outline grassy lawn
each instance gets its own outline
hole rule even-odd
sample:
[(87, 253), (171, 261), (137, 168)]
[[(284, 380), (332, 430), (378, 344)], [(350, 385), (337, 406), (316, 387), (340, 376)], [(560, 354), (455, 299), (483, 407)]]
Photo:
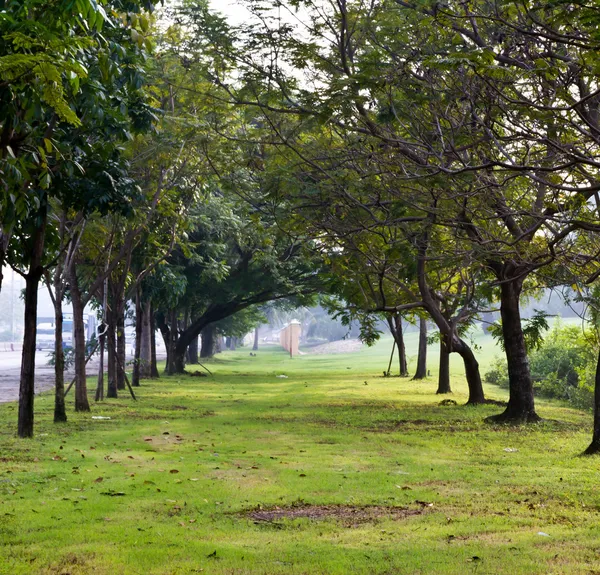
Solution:
[[(15, 440), (16, 405), (0, 405), (0, 573), (95, 574), (448, 574), (600, 574), (600, 507), (598, 459), (576, 457), (586, 446), (590, 435), (591, 415), (539, 400), (538, 411), (548, 421), (523, 429), (485, 425), (482, 418), (500, 411), (499, 406), (463, 407), (467, 395), (458, 362), (452, 364), (455, 405), (441, 406), (434, 376), (425, 382), (380, 377), (386, 367), (391, 342), (385, 339), (380, 345), (351, 355), (305, 356), (292, 360), (277, 348), (264, 349), (251, 358), (247, 349), (221, 355), (209, 365), (215, 377), (166, 378), (142, 383), (137, 404), (127, 397), (94, 406), (92, 414), (71, 415), (68, 425), (52, 425), (52, 396), (36, 399), (36, 439)], [(483, 371), (495, 352), (488, 338), (481, 336)], [(486, 386), (489, 397), (505, 399), (505, 391)], [(409, 356), (413, 357), (416, 334), (409, 336)]]

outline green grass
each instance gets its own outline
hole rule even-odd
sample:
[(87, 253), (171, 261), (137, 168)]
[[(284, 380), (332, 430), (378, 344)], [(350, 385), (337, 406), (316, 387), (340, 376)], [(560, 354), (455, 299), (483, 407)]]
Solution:
[[(454, 406), (440, 406), (434, 376), (425, 382), (380, 377), (387, 364), (390, 340), (352, 355), (305, 356), (292, 360), (276, 348), (263, 349), (255, 359), (244, 348), (210, 362), (214, 378), (186, 377), (143, 382), (137, 404), (127, 397), (93, 406), (93, 414), (71, 415), (68, 425), (52, 425), (52, 396), (36, 399), (36, 439), (15, 439), (16, 405), (0, 405), (0, 574), (7, 574), (295, 574), (599, 574), (600, 506), (597, 459), (577, 457), (588, 443), (592, 416), (551, 402), (538, 401), (538, 411), (548, 421), (525, 429), (484, 425), (483, 418), (502, 409), (496, 406), (465, 407), (466, 389), (457, 363), (453, 363)], [(302, 504), (402, 507), (425, 511), (398, 521), (385, 516), (355, 525), (335, 520), (286, 519), (257, 523), (243, 514), (255, 508)], [(482, 337), (481, 367), (494, 356), (490, 341)], [(502, 399), (506, 392), (487, 386), (488, 396)], [(409, 357), (415, 344), (409, 335)], [(92, 415), (112, 418), (92, 420)]]

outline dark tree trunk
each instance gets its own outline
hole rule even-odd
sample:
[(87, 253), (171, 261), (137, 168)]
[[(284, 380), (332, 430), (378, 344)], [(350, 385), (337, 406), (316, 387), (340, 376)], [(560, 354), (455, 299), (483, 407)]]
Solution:
[(143, 314), (140, 289), (139, 285), (136, 290), (135, 311), (135, 344), (132, 377), (131, 383), (133, 387), (140, 387), (141, 358), (142, 337), (143, 327)]
[(22, 438), (33, 437), (34, 419), (35, 367), (37, 324), (37, 307), (39, 282), (43, 274), (42, 259), (44, 248), (47, 219), (46, 207), (43, 207), (40, 212), (41, 221), (33, 233), (30, 257), (29, 271), (26, 278), (24, 324), (24, 334), (20, 380), (18, 426), (18, 436)]
[(156, 346), (156, 329), (155, 318), (152, 304), (150, 304), (150, 332), (151, 354), (151, 369), (150, 378), (160, 378), (159, 372), (157, 367)]
[(394, 314), (387, 317), (388, 326), (397, 346), (399, 354), (399, 375), (402, 377), (408, 376), (406, 352), (403, 334), (402, 318), (400, 314)]
[(208, 358), (213, 357), (215, 352), (216, 336), (216, 329), (214, 324), (209, 324), (205, 326), (201, 333), (201, 345), (200, 358)]
[(195, 365), (199, 363), (199, 338), (195, 337), (190, 344), (188, 348), (189, 363)]
[(116, 357), (117, 365), (116, 370), (117, 390), (126, 390), (125, 379), (126, 355), (125, 320), (125, 304), (123, 296), (120, 292), (117, 296), (118, 298), (118, 303), (116, 313), (116, 328), (117, 332), (116, 337), (116, 343), (117, 347), (116, 352)]
[(167, 374), (172, 375), (176, 373), (183, 373), (185, 366), (185, 353), (187, 350), (187, 345), (181, 354), (176, 354), (176, 349), (178, 341), (177, 310), (171, 310), (169, 326), (169, 337), (167, 351), (167, 361), (166, 370)]
[(86, 347), (84, 319), (84, 307), (77, 277), (76, 271), (76, 267), (73, 263), (69, 270), (69, 283), (71, 299), (73, 311), (73, 334), (75, 366), (75, 410), (85, 412), (90, 411), (90, 408), (87, 395), (86, 366)]
[(501, 414), (489, 419), (494, 422), (517, 422), (521, 423), (536, 422), (541, 420), (535, 411), (534, 402), (533, 385), (530, 372), (520, 314), (520, 298), (522, 283), (521, 279), (520, 280), (506, 281), (501, 284), (501, 311), (503, 338), (508, 367), (509, 381), (509, 401), (506, 410)]
[(152, 328), (151, 307), (151, 301), (141, 302), (141, 335), (139, 359), (139, 370), (140, 378), (150, 378), (152, 374), (151, 370), (152, 356), (152, 341), (151, 332)]
[(252, 350), (255, 351), (257, 351), (259, 347), (259, 328), (258, 325), (255, 329), (254, 336), (254, 341)]
[(116, 373), (117, 369), (116, 356), (116, 337), (115, 320), (113, 310), (109, 307), (107, 315), (107, 331), (106, 335), (107, 355), (107, 372), (108, 380), (107, 393), (106, 398), (117, 398), (118, 396)]
[(54, 423), (66, 422), (67, 418), (65, 404), (64, 381), (64, 367), (63, 330), (63, 319), (62, 302), (63, 296), (62, 271), (58, 268), (55, 273), (54, 288), (55, 333), (55, 364), (54, 368), (55, 376), (55, 393), (54, 416)]
[(237, 342), (237, 337), (233, 336), (230, 339), (230, 349), (231, 351), (235, 351), (236, 350)]
[(437, 394), (445, 394), (452, 393), (450, 385), (450, 374), (449, 370), (450, 354), (443, 334), (440, 334), (440, 348), (439, 369)]
[(469, 394), (468, 405), (475, 405), (485, 403), (485, 397), (481, 380), (478, 362), (471, 348), (464, 341), (459, 339), (458, 344), (455, 344), (454, 349), (461, 356), (463, 360), (467, 382), (469, 390)]
[(593, 432), (592, 442), (584, 452), (584, 455), (593, 455), (600, 452), (600, 350), (599, 350), (595, 375), (594, 398), (594, 409)]
[(425, 379), (427, 372), (427, 320), (421, 317), (419, 320), (419, 334), (418, 355), (416, 372), (413, 378), (415, 380)]

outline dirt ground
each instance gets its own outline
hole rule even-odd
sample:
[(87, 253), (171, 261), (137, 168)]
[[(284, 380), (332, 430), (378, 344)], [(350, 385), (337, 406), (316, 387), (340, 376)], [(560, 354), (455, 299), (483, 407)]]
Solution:
[(363, 345), (358, 339), (350, 339), (346, 340), (341, 340), (327, 343), (310, 348), (304, 349), (302, 353), (309, 354), (313, 354), (317, 355), (337, 353), (352, 353), (361, 349)]

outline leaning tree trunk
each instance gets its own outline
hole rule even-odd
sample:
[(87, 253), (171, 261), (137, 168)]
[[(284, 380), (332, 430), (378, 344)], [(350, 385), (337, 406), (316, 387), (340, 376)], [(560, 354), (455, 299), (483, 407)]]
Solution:
[(201, 334), (201, 345), (200, 358), (209, 358), (213, 356), (215, 352), (216, 340), (216, 329), (214, 324), (208, 324), (202, 329)]
[(517, 422), (521, 423), (536, 422), (541, 420), (535, 411), (534, 402), (533, 384), (530, 372), (520, 314), (520, 299), (522, 280), (514, 280), (501, 283), (501, 311), (503, 338), (508, 367), (509, 383), (509, 400), (506, 410), (500, 414), (489, 419), (495, 422)]
[(107, 329), (106, 334), (107, 356), (107, 370), (108, 384), (106, 398), (117, 398), (118, 394), (116, 374), (117, 369), (116, 356), (116, 339), (115, 320), (113, 310), (109, 307), (107, 315)]
[(438, 385), (437, 394), (446, 394), (451, 393), (449, 365), (450, 361), (450, 355), (447, 344), (446, 344), (444, 335), (440, 334), (440, 353), (439, 364)]
[(66, 422), (67, 418), (65, 404), (64, 379), (64, 366), (65, 362), (63, 344), (63, 317), (62, 302), (63, 296), (62, 273), (58, 268), (55, 273), (54, 286), (54, 299), (55, 325), (55, 344), (54, 348), (55, 356), (55, 365), (54, 365), (55, 379), (54, 423)]
[(255, 351), (257, 351), (259, 347), (259, 327), (256, 327), (255, 330), (254, 337), (254, 341), (252, 350)]
[(476, 405), (485, 403), (485, 397), (481, 380), (478, 362), (471, 348), (461, 338), (454, 345), (454, 350), (460, 355), (463, 360), (469, 392), (468, 405)]
[(150, 336), (151, 350), (150, 354), (151, 360), (151, 369), (150, 378), (159, 378), (160, 376), (157, 366), (156, 345), (156, 329), (155, 318), (152, 304), (150, 304)]
[(584, 455), (592, 455), (600, 452), (600, 350), (599, 350), (595, 375), (594, 398), (594, 410), (593, 433), (592, 442), (584, 452)]
[(415, 374), (413, 377), (414, 380), (424, 379), (427, 375), (427, 320), (421, 317), (419, 320), (419, 336), (418, 353), (417, 366)]
[(140, 289), (138, 285), (136, 292), (135, 309), (135, 344), (132, 377), (131, 383), (133, 387), (140, 387), (141, 359), (142, 335), (143, 331), (143, 314)]
[(69, 283), (71, 299), (73, 311), (73, 333), (74, 347), (75, 369), (75, 410), (85, 412), (90, 410), (87, 394), (86, 375), (86, 348), (84, 318), (84, 307), (79, 286), (75, 265), (71, 265), (69, 271)]
[(36, 227), (32, 240), (29, 271), (26, 277), (24, 326), (25, 330), (23, 342), (19, 396), (18, 429), (18, 436), (22, 438), (33, 437), (34, 419), (35, 367), (35, 362), (37, 327), (37, 307), (39, 282), (43, 274), (42, 259), (44, 249), (47, 214), (45, 207), (41, 209), (41, 224)]

